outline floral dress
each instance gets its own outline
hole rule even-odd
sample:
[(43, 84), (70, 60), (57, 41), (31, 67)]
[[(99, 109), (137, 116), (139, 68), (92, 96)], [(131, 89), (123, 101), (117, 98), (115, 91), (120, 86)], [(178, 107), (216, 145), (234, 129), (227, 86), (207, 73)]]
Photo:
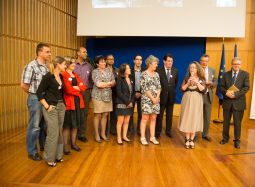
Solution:
[(157, 72), (155, 72), (153, 76), (151, 76), (146, 72), (148, 71), (143, 71), (141, 77), (140, 81), (141, 87), (141, 95), (142, 93), (141, 102), (142, 113), (147, 114), (159, 114), (160, 112), (160, 104), (153, 104), (151, 100), (145, 93), (146, 91), (150, 91), (152, 95), (152, 96), (156, 98), (158, 89), (159, 90), (161, 90), (160, 78)]

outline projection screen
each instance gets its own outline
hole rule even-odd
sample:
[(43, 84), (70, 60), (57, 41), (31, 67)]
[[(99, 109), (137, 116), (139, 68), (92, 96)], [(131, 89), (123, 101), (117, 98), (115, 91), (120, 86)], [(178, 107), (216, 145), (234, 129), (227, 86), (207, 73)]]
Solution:
[(192, 37), (245, 37), (245, 22), (246, 0), (78, 0), (78, 12), (77, 35), (82, 36), (169, 36)]

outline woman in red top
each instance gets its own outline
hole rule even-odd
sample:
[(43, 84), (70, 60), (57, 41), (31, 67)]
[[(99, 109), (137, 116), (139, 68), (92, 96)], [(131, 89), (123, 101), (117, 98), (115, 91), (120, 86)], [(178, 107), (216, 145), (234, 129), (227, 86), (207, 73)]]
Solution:
[(78, 151), (82, 150), (76, 145), (76, 142), (77, 130), (79, 126), (84, 125), (84, 104), (82, 94), (82, 92), (86, 90), (86, 87), (79, 77), (78, 75), (73, 72), (75, 67), (75, 61), (73, 58), (69, 57), (65, 57), (67, 69), (66, 70), (63, 74), (64, 84), (64, 98), (66, 105), (66, 110), (64, 122), (63, 127), (64, 150), (64, 154), (68, 155), (70, 152), (68, 148), (67, 149), (69, 135), (71, 129), (71, 137), (70, 135), (71, 143), (71, 149), (75, 149), (73, 150)]

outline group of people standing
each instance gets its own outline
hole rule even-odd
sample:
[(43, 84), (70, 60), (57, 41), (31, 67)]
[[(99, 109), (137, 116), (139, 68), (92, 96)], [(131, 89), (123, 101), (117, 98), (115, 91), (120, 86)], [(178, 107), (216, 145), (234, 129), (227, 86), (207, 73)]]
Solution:
[(81, 151), (80, 147), (76, 144), (76, 139), (85, 142), (88, 140), (85, 136), (86, 119), (88, 114), (88, 105), (90, 98), (90, 91), (93, 85), (91, 77), (93, 68), (90, 63), (86, 62), (87, 54), (86, 49), (82, 47), (77, 50), (77, 59), (70, 57), (64, 57), (56, 56), (51, 62), (51, 53), (50, 46), (41, 42), (36, 49), (37, 58), (29, 63), (23, 70), (21, 87), (28, 95), (28, 102), (29, 122), (27, 132), (27, 149), (29, 158), (36, 161), (40, 161), (42, 159), (37, 148), (37, 143), (40, 132), (45, 129), (39, 126), (45, 122), (46, 124), (46, 136), (40, 136), (41, 142), (46, 142), (39, 146), (44, 150), (44, 159), (48, 165), (54, 167), (57, 162), (63, 162), (63, 154), (67, 155), (71, 153), (68, 145), (70, 139), (71, 149), (75, 151)]
[[(148, 145), (145, 133), (148, 122), (150, 134), (149, 142), (158, 145), (161, 134), (164, 113), (166, 113), (166, 124), (165, 133), (168, 137), (172, 138), (172, 120), (178, 82), (178, 70), (173, 67), (173, 56), (167, 53), (163, 58), (163, 66), (158, 68), (159, 59), (151, 54), (145, 61), (146, 69), (142, 69), (142, 56), (138, 54), (134, 56), (134, 68), (126, 63), (120, 65), (119, 70), (114, 65), (114, 56), (110, 54), (105, 57), (101, 55), (97, 56), (94, 61), (96, 66), (95, 70), (87, 60), (87, 51), (83, 46), (77, 49), (77, 58), (56, 56), (51, 62), (51, 53), (49, 45), (41, 43), (36, 47), (37, 58), (26, 66), (23, 73), (21, 86), (28, 94), (28, 108), (30, 116), (27, 134), (27, 147), (29, 158), (36, 160), (42, 160), (37, 148), (38, 132), (43, 129), (39, 127), (42, 117), (46, 123), (47, 133), (44, 149), (44, 159), (49, 166), (55, 166), (57, 162), (63, 162), (63, 154), (71, 154), (68, 145), (70, 139), (71, 149), (78, 151), (82, 150), (76, 145), (76, 139), (86, 143), (87, 139), (85, 135), (89, 102), (92, 97), (93, 111), (94, 138), (96, 142), (109, 141), (108, 129), (111, 134), (117, 135), (116, 141), (118, 145), (123, 145), (123, 142), (131, 143), (130, 136), (135, 130), (133, 115), (136, 104), (138, 116), (136, 131), (140, 138), (141, 145)], [(213, 88), (217, 85), (215, 69), (208, 67), (209, 55), (201, 55), (200, 63), (195, 61), (189, 64), (186, 76), (182, 82), (180, 89), (183, 94), (178, 128), (185, 133), (185, 148), (195, 148), (194, 139), (198, 132), (202, 132), (202, 139), (210, 141), (209, 130), (213, 92)], [(224, 114), (224, 123), (223, 140), (219, 143), (224, 144), (228, 142), (229, 121), (232, 113), (234, 117), (235, 133), (235, 147), (240, 149), (240, 135), (242, 118), (245, 107), (245, 94), (249, 89), (249, 76), (247, 72), (240, 70), (241, 59), (235, 57), (232, 62), (232, 70), (224, 75), (221, 89), (224, 94), (223, 110)], [(235, 92), (228, 90), (234, 83), (239, 90)], [(232, 78), (232, 73), (235, 77), (235, 81), (230, 85)], [(110, 112), (110, 120), (107, 119)]]

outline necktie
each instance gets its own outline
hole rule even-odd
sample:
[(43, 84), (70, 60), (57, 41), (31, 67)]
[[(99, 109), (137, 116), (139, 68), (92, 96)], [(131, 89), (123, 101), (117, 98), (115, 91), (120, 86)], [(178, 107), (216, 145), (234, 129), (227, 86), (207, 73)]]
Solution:
[(234, 76), (232, 78), (232, 84), (235, 84), (237, 74), (238, 73), (234, 72)]
[(168, 82), (170, 80), (171, 72), (170, 74), (170, 69), (167, 69), (167, 76)]

